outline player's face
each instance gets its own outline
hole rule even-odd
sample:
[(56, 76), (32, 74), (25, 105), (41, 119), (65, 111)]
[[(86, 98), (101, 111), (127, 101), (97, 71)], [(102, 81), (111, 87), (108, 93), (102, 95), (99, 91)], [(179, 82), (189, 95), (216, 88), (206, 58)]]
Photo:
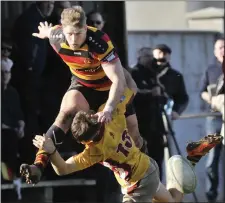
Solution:
[(70, 47), (70, 48), (74, 50), (80, 48), (80, 46), (84, 43), (86, 39), (87, 28), (86, 24), (84, 27), (80, 28), (69, 25), (68, 25), (63, 28), (63, 32)]

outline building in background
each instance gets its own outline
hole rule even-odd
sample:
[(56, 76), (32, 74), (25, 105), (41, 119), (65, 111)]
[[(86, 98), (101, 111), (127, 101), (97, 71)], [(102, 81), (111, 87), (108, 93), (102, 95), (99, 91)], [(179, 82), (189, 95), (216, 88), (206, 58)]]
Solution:
[(187, 30), (192, 29), (214, 31), (224, 32), (223, 20), (224, 16), (224, 1), (141, 1), (125, 1), (126, 9), (126, 15), (127, 29), (128, 31), (153, 30)]

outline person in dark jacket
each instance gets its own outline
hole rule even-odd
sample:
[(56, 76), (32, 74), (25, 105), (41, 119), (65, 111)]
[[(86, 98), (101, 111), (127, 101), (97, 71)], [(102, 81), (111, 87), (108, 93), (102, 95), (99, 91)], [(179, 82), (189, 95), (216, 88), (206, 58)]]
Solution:
[(26, 124), (26, 131), (30, 138), (26, 141), (31, 142), (31, 136), (41, 131), (40, 130), (39, 116), (40, 108), (40, 91), (42, 75), (45, 65), (47, 53), (47, 40), (42, 40), (32, 36), (32, 33), (38, 32), (38, 27), (40, 22), (46, 21), (48, 16), (52, 13), (54, 6), (54, 1), (41, 1), (34, 3), (19, 16), (15, 22), (12, 32), (12, 39), (13, 43), (12, 52), (12, 58), (14, 62), (14, 66), (12, 70), (12, 84), (17, 90), (20, 96), (21, 100), (21, 105), (24, 113)]
[(163, 44), (158, 44), (153, 50), (153, 57), (156, 59), (157, 63), (155, 70), (157, 74), (157, 78), (158, 82), (162, 88), (168, 96), (168, 97), (172, 99), (174, 103), (174, 105), (172, 109), (172, 113), (171, 117), (175, 120), (175, 119), (179, 118), (179, 116), (186, 108), (188, 104), (189, 98), (186, 89), (184, 81), (183, 76), (180, 72), (172, 68), (170, 64), (170, 59), (172, 52), (170, 48), (167, 45)]
[(3, 180), (9, 181), (13, 181), (14, 186), (16, 190), (18, 199), (21, 200), (22, 196), (21, 195), (21, 179), (19, 175), (19, 160), (18, 156), (19, 152), (19, 140), (24, 137), (24, 130), (25, 124), (20, 104), (20, 99), (18, 93), (15, 88), (10, 85), (11, 75), (11, 69), (13, 65), (12, 59), (8, 58), (10, 56), (11, 48), (10, 44), (3, 41), (2, 45), (1, 66), (1, 99), (2, 97), (1, 104), (1, 146), (2, 154), (1, 169)]
[[(174, 103), (171, 116), (173, 120), (174, 119), (178, 118), (180, 114), (184, 111), (188, 103), (188, 97), (184, 83), (182, 75), (171, 67), (169, 63), (169, 55), (171, 54), (171, 50), (167, 47), (159, 45), (153, 49), (146, 47), (141, 48), (138, 53), (138, 62), (130, 71), (138, 87), (138, 92), (136, 96), (134, 101), (136, 113), (137, 115), (139, 128), (142, 135), (148, 142), (148, 147), (149, 155), (154, 158), (157, 162), (159, 166), (160, 171), (162, 171), (162, 164), (164, 156), (164, 141), (163, 137), (165, 133), (165, 129), (162, 117), (162, 113), (165, 105), (169, 99), (173, 99)], [(162, 53), (158, 54), (156, 52), (162, 51)]]

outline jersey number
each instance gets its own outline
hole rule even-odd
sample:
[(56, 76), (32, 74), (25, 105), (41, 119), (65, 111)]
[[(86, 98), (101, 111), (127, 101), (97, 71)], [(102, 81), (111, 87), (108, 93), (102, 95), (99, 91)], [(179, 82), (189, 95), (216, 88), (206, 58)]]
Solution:
[(117, 152), (117, 153), (120, 152), (125, 156), (127, 157), (129, 153), (128, 148), (129, 150), (132, 146), (132, 141), (129, 135), (128, 133), (127, 135), (127, 131), (124, 131), (122, 135), (122, 141), (125, 143), (121, 143), (118, 145)]

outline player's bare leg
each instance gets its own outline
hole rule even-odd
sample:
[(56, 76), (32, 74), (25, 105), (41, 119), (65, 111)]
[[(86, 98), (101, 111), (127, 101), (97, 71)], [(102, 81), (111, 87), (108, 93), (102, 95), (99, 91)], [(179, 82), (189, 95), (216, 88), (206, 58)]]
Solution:
[[(218, 134), (213, 134), (215, 135), (208, 135), (196, 142), (189, 142), (186, 149), (188, 154), (187, 159), (189, 160), (193, 167), (198, 163), (200, 159), (204, 156), (214, 147), (221, 142), (223, 138), (222, 136)], [(181, 202), (183, 198), (184, 193), (183, 192), (180, 188), (179, 186), (176, 186), (176, 182), (171, 179), (172, 180), (168, 181), (167, 188), (161, 183), (160, 182), (160, 187), (155, 196), (153, 200), (153, 202)]]
[(155, 196), (154, 197), (153, 202), (181, 202), (183, 198), (183, 196), (184, 194), (177, 189), (176, 188), (172, 188), (166, 189), (166, 188), (161, 182), (158, 190), (159, 191), (157, 191)]
[[(60, 111), (54, 123), (51, 127), (46, 134), (48, 136), (52, 138), (55, 143), (56, 147), (60, 146), (65, 135), (69, 129), (73, 118), (76, 112), (80, 110), (87, 111), (89, 110), (89, 105), (85, 98), (84, 97), (79, 91), (75, 90), (71, 90), (67, 92), (64, 96), (61, 104)], [(37, 154), (36, 153), (36, 158), (34, 163), (33, 165), (23, 164), (21, 165), (20, 169), (21, 175), (25, 177), (26, 178), (26, 182), (30, 184), (35, 184), (40, 181), (41, 175), (49, 160), (49, 154), (42, 150), (39, 150)], [(54, 135), (58, 132), (57, 136)]]

